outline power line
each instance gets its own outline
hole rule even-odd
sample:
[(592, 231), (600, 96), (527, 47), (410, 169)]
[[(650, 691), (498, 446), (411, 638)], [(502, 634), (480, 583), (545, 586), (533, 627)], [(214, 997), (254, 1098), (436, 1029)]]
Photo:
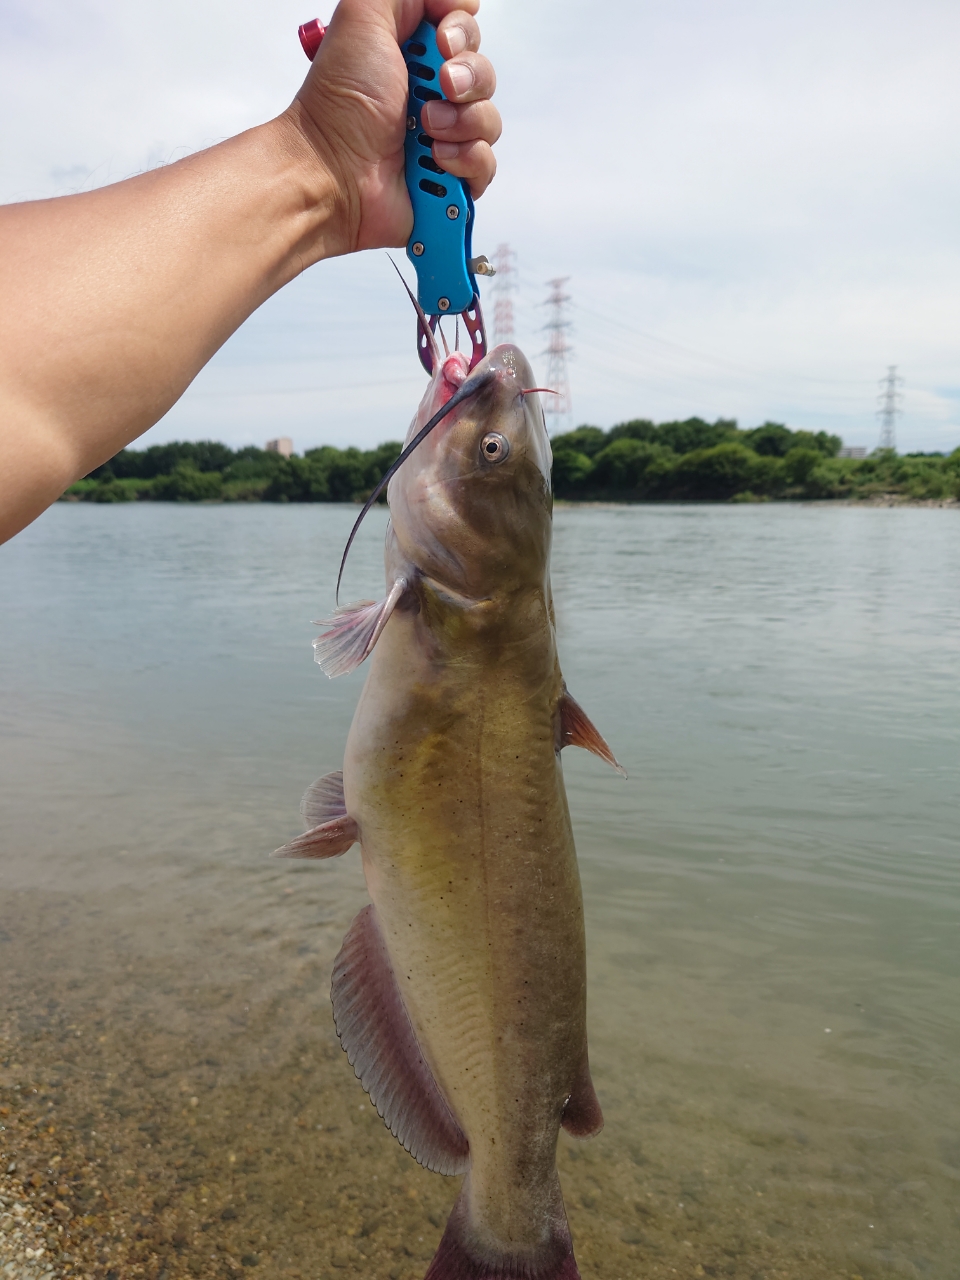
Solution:
[(881, 425), (879, 449), (896, 450), (896, 420), (901, 408), (903, 397), (897, 389), (905, 380), (897, 375), (897, 366), (889, 366), (885, 377), (879, 380), (881, 391), (877, 399), (880, 406), (877, 412)]
[(736, 363), (725, 357), (698, 351), (668, 340), (625, 323), (622, 318), (603, 314), (578, 302), (574, 304), (576, 311), (634, 338), (677, 353), (675, 358), (690, 358), (699, 362), (715, 365), (731, 372), (741, 374), (757, 382), (769, 380), (781, 380), (786, 377), (820, 385), (843, 386), (863, 386), (864, 379), (820, 377), (797, 373), (782, 374), (775, 370), (765, 370)]
[(557, 394), (545, 396), (544, 413), (552, 418), (552, 433), (572, 428), (572, 406), (567, 365), (567, 358), (573, 353), (566, 336), (571, 322), (565, 318), (565, 308), (572, 300), (571, 295), (563, 291), (570, 277), (562, 277), (547, 281), (550, 292), (544, 305), (550, 307), (550, 318), (544, 328), (550, 334), (548, 347), (544, 353), (548, 356), (547, 375), (547, 385)]
[(498, 245), (494, 253), (494, 263), (496, 274), (493, 287), (494, 303), (493, 332), (495, 345), (515, 341), (513, 295), (517, 288), (516, 252), (505, 242)]

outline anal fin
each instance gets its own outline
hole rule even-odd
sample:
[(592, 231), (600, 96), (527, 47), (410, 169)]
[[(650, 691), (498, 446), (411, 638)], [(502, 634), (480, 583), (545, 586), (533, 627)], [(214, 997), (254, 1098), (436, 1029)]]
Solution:
[(581, 747), (591, 752), (612, 766), (625, 779), (628, 774), (616, 759), (611, 749), (578, 702), (569, 693), (565, 688), (559, 704), (559, 717), (557, 737), (557, 750), (569, 745)]
[(331, 629), (314, 640), (315, 659), (327, 676), (332, 678), (352, 672), (363, 662), (373, 649), (408, 584), (406, 578), (398, 577), (384, 600), (376, 602), (364, 602), (339, 608), (329, 623)]
[(420, 1164), (435, 1172), (451, 1175), (465, 1172), (469, 1162), (467, 1141), (424, 1057), (398, 987), (374, 907), (370, 905), (361, 910), (348, 931), (334, 965), (331, 994), (337, 1033), (357, 1076), (388, 1128)]

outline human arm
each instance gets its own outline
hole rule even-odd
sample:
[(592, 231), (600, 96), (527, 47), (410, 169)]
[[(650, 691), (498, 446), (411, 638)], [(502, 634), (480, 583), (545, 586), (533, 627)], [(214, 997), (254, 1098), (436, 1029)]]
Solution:
[(430, 120), (438, 162), (482, 193), (495, 169), (490, 145), (499, 135), (499, 117), (489, 98), (495, 85), (492, 67), (479, 53), (478, 0), (341, 0), (311, 71), (291, 107), (276, 119), (167, 167), (85, 194), (0, 208), (0, 542), (33, 519), (75, 480), (106, 460), (163, 416), (219, 347), (260, 304), (306, 267), (322, 259), (364, 248), (404, 245), (413, 222), (402, 169), (408, 78), (399, 47), (424, 15), (438, 23), (438, 45), (448, 61), (441, 74), (442, 88), (456, 106), (450, 124)]

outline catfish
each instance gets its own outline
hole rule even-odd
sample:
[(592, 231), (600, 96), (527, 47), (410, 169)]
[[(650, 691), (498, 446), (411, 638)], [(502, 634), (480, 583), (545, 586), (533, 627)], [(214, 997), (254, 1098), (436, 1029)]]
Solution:
[(623, 773), (607, 744), (565, 687), (559, 663), (549, 571), (552, 526), (551, 447), (529, 364), (518, 348), (506, 344), (489, 353), (472, 373), (459, 351), (440, 358), (389, 484), (385, 598), (340, 609), (315, 644), (317, 660), (329, 676), (345, 674), (372, 657), (346, 746), (342, 771), (319, 779), (300, 806), (308, 829), (274, 856), (328, 859), (359, 843), (370, 901), (352, 923), (334, 966), (331, 991), (336, 1029), (354, 1071), (390, 1131), (422, 1166), (464, 1181), (425, 1280), (574, 1280), (579, 1276), (555, 1164), (560, 1126), (580, 1139), (596, 1134), (604, 1123), (588, 1064), (584, 917), (580, 881), (559, 753), (568, 744), (586, 747)]

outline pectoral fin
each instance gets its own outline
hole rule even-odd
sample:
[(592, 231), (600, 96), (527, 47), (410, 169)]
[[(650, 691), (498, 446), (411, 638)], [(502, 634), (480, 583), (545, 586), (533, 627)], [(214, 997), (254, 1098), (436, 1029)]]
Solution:
[(272, 853), (272, 858), (286, 858), (325, 859), (341, 855), (360, 839), (356, 821), (345, 815), (312, 828)]
[(611, 749), (580, 705), (564, 688), (559, 707), (558, 750), (570, 744), (581, 747), (595, 754), (609, 764), (623, 777), (627, 777), (626, 772), (616, 759)]
[(342, 771), (337, 771), (322, 777), (309, 788), (302, 799), (300, 809), (309, 830), (272, 853), (273, 858), (301, 858), (324, 859), (345, 853), (360, 838), (356, 822), (348, 816), (344, 796)]
[(343, 772), (338, 770), (322, 777), (309, 787), (301, 801), (300, 812), (308, 828), (319, 826), (338, 818), (347, 817), (347, 811), (344, 795)]
[(350, 673), (362, 663), (372, 650), (407, 586), (407, 578), (399, 577), (385, 599), (377, 602), (364, 602), (340, 608), (329, 622), (331, 629), (314, 640), (315, 660), (329, 678)]
[(334, 965), (331, 995), (337, 1032), (355, 1073), (390, 1131), (420, 1164), (433, 1171), (450, 1175), (464, 1172), (468, 1166), (468, 1144), (423, 1055), (400, 992), (373, 905), (360, 911), (349, 930)]

